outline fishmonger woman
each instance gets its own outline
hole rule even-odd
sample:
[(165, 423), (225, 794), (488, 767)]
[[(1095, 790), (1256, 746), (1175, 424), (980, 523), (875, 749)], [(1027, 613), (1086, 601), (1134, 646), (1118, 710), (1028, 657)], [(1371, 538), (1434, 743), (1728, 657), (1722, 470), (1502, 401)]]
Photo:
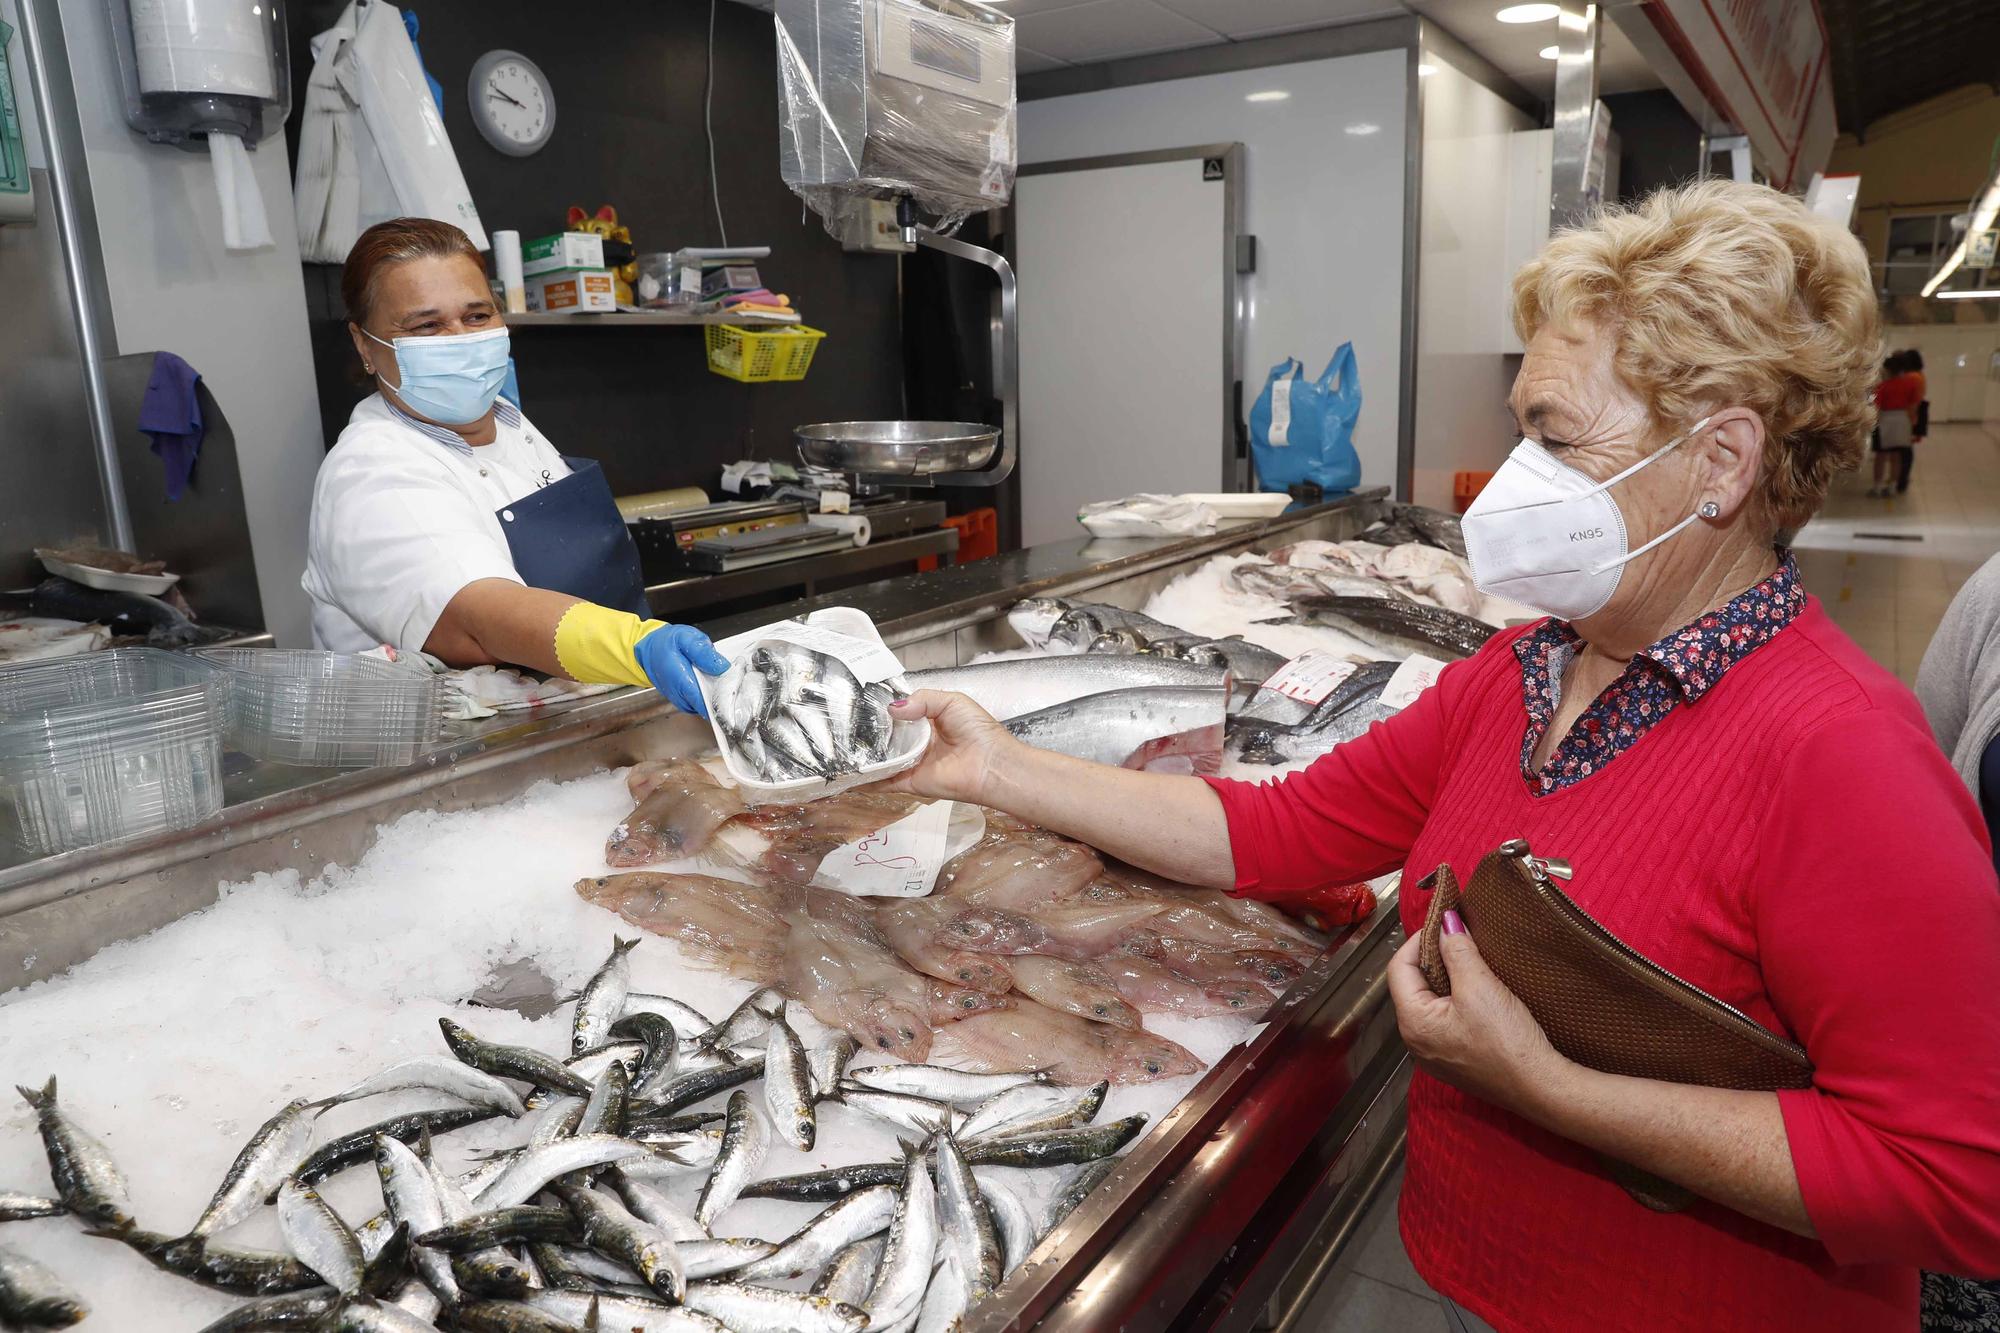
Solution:
[[(1393, 960), (1389, 985), (1415, 1061), (1400, 1229), (1414, 1265), (1470, 1328), (1603, 1330), (1912, 1330), (1920, 1270), (2000, 1275), (2000, 1014), (1987, 981), (2000, 973), (2000, 897), (1978, 812), (1931, 739), (1912, 696), (1832, 624), (1775, 538), (1816, 511), (1835, 472), (1855, 467), (1869, 427), (1879, 324), (1868, 264), (1854, 237), (1765, 187), (1711, 182), (1666, 192), (1558, 237), (1515, 280), (1515, 320), (1528, 349), (1510, 401), (1523, 438), (1464, 521), (1474, 572), (1483, 587), (1548, 611), (1549, 618), (1499, 635), (1400, 713), (1287, 780), (1262, 786), (1107, 769), (1025, 747), (962, 696), (918, 693), (902, 713), (933, 718), (938, 740), (906, 782), (919, 791), (993, 804), (1165, 875), (1267, 899), (1407, 867), (1400, 904), (1410, 941)], [(1415, 880), (1445, 861), (1463, 876), (1505, 839), (1575, 864), (1568, 890), (1599, 922), (1645, 956), (1805, 1047), (1817, 1070), (1808, 1090), (1749, 1093), (1606, 1075), (1567, 1061), (1447, 916), (1448, 999), (1428, 990), (1414, 954), (1429, 898)], [(1631, 1164), (1701, 1196), (1686, 1212), (1651, 1212), (1610, 1179), (1599, 1155)]]
[(693, 671), (719, 674), (727, 665), (700, 630), (648, 619), (638, 555), (596, 462), (560, 453), (501, 391), (508, 361), (509, 335), (489, 289), (481, 256), (464, 233), (447, 222), (405, 217), (372, 226), (358, 239), (343, 269), (342, 288), (355, 350), (379, 391), (358, 404), (315, 481), (304, 588), (312, 598), (314, 638), (320, 648), (357, 653), (387, 643), (405, 651), (427, 651), (455, 668), (503, 662), (590, 683), (654, 685), (683, 711), (705, 712)]

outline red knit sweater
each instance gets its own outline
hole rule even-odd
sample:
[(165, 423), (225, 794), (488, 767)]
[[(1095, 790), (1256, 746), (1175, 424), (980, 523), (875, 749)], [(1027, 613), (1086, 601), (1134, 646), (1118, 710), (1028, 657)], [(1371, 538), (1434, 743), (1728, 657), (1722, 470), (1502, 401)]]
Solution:
[(1816, 1243), (1704, 1202), (1675, 1215), (1646, 1211), (1609, 1180), (1590, 1152), (1419, 1073), (1412, 1087), (1401, 1233), (1424, 1279), (1500, 1329), (1914, 1330), (1919, 1266), (1986, 1276), (2000, 1273), (2000, 899), (1979, 813), (1935, 745), (1913, 698), (1834, 627), (1814, 601), (1791, 626), (1737, 664), (1700, 701), (1678, 708), (1597, 774), (1535, 798), (1519, 772), (1525, 713), (1513, 632), (1499, 636), (1396, 717), (1281, 783), (1214, 783), (1226, 810), (1241, 892), (1268, 899), (1407, 866), (1401, 909), (1406, 930), (1420, 925), (1428, 902), (1414, 880), (1444, 861), (1464, 875), (1501, 841), (1518, 836), (1576, 866), (1568, 891), (1607, 928), (1648, 957), (1805, 1046), (1818, 1068), (1813, 1088), (1779, 1095), (1789, 1145)]

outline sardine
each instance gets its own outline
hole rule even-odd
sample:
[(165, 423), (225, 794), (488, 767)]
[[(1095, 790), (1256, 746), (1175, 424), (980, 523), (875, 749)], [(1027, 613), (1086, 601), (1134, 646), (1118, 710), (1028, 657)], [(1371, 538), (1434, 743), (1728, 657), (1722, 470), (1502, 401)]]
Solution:
[(642, 1098), (648, 1090), (669, 1081), (678, 1070), (679, 1038), (671, 1022), (659, 1013), (642, 1011), (627, 1014), (614, 1023), (611, 1030), (612, 1037), (628, 1036), (638, 1038), (645, 1045), (645, 1054), (630, 1076), (629, 1092)]
[(120, 1230), (89, 1230), (84, 1234), (121, 1241), (157, 1267), (200, 1284), (235, 1293), (273, 1295), (304, 1291), (323, 1285), (322, 1277), (288, 1254), (245, 1249), (196, 1238), (178, 1238), (134, 1227)]
[(871, 1238), (854, 1242), (838, 1253), (825, 1267), (811, 1288), (812, 1293), (852, 1305), (861, 1305), (874, 1285), (887, 1241), (882, 1238)]
[(772, 1253), (738, 1270), (736, 1279), (747, 1282), (793, 1278), (822, 1267), (847, 1248), (886, 1229), (896, 1206), (896, 1190), (889, 1186), (877, 1186), (851, 1193), (828, 1207), (780, 1244)]
[(1358, 636), (1399, 657), (1441, 651), (1453, 657), (1472, 657), (1496, 631), (1494, 627), (1457, 612), (1403, 598), (1307, 595), (1291, 599), (1290, 606), (1294, 615), (1305, 623), (1324, 624)]
[(610, 954), (586, 984), (576, 1000), (572, 1025), (571, 1054), (576, 1055), (604, 1044), (609, 1037), (611, 1025), (623, 1014), (625, 998), (629, 990), (629, 953), (639, 944), (639, 939), (624, 940), (614, 936)]
[(930, 1277), (939, 1239), (936, 1190), (924, 1154), (905, 1142), (901, 1189), (889, 1226), (888, 1239), (877, 1282), (865, 1307), (868, 1324), (884, 1329), (918, 1310)]
[(945, 1251), (955, 1258), (973, 1299), (980, 1299), (997, 1287), (1003, 1275), (1003, 1255), (999, 1239), (967, 1159), (949, 1130), (936, 1137), (934, 1171)]
[(383, 1093), (413, 1089), (430, 1089), (455, 1097), (472, 1105), (486, 1107), (516, 1117), (524, 1113), (524, 1103), (514, 1091), (492, 1075), (461, 1060), (442, 1057), (421, 1057), (401, 1062), (356, 1084), (324, 1102), (328, 1107)]
[(1106, 1156), (1085, 1164), (1076, 1172), (1050, 1202), (1048, 1212), (1037, 1234), (1037, 1243), (1058, 1225), (1117, 1168), (1120, 1159), (1113, 1156)]
[(1036, 748), (1108, 765), (1135, 769), (1168, 768), (1182, 772), (1215, 773), (1221, 764), (1230, 691), (1221, 687), (1141, 687), (1082, 697), (1008, 720), (1004, 725), (1015, 737)]
[(288, 1180), (279, 1191), (277, 1206), (280, 1228), (290, 1253), (345, 1295), (352, 1296), (360, 1290), (365, 1264), (361, 1248), (352, 1230), (312, 1187)]
[(189, 1232), (189, 1238), (197, 1241), (236, 1224), (251, 1214), (278, 1187), (279, 1183), (300, 1167), (313, 1131), (308, 1115), (309, 1103), (295, 1099), (264, 1122), (240, 1151), (204, 1211)]
[(652, 1013), (663, 1017), (672, 1025), (678, 1040), (691, 1046), (698, 1035), (713, 1027), (713, 1020), (692, 1007), (671, 997), (652, 993), (628, 992), (624, 1016), (628, 1018), (637, 1014)]
[(591, 1090), (591, 1084), (548, 1055), (530, 1048), (485, 1042), (449, 1018), (439, 1018), (440, 1027), (453, 1053), (467, 1065), (490, 1074), (518, 1079), (560, 1092), (587, 1098)]
[(978, 1104), (998, 1093), (1025, 1086), (1046, 1083), (1048, 1075), (1034, 1070), (1015, 1072), (976, 1072), (936, 1065), (892, 1064), (867, 1066), (849, 1071), (848, 1081), (867, 1087), (966, 1106)]
[(523, 1152), (483, 1186), (471, 1200), (481, 1211), (526, 1203), (550, 1181), (573, 1172), (649, 1154), (645, 1145), (609, 1136), (592, 1136), (561, 1140)]
[(708, 1173), (720, 1155), (725, 1132), (723, 1127), (712, 1126), (699, 1129), (665, 1134), (645, 1133), (639, 1140), (649, 1148), (648, 1156), (629, 1159), (622, 1164), (627, 1173), (637, 1178), (650, 1180), (667, 1179), (693, 1172)]
[(549, 1243), (575, 1240), (577, 1224), (570, 1211), (564, 1208), (530, 1205), (514, 1205), (471, 1214), (413, 1236), (416, 1245), (452, 1254), (519, 1242)]
[(631, 1214), (617, 1202), (594, 1191), (576, 1186), (558, 1184), (552, 1188), (577, 1221), (586, 1246), (631, 1268), (655, 1291), (670, 1301), (681, 1302), (687, 1287), (686, 1273), (674, 1242), (663, 1230)]
[(523, 1298), (529, 1306), (564, 1320), (580, 1330), (592, 1325), (608, 1333), (733, 1333), (729, 1326), (698, 1311), (620, 1295), (539, 1289)]
[(40, 1091), (17, 1086), (17, 1090), (34, 1111), (58, 1197), (68, 1210), (80, 1218), (110, 1227), (133, 1225), (128, 1186), (104, 1145), (77, 1125), (58, 1105), (56, 1077), (51, 1076)]
[(809, 1072), (815, 1100), (822, 1099), (833, 1094), (844, 1077), (849, 1064), (858, 1050), (858, 1044), (852, 1036), (844, 1032), (835, 1032), (811, 1050), (808, 1058)]
[(631, 1213), (661, 1230), (677, 1243), (707, 1238), (709, 1232), (692, 1214), (650, 1184), (614, 1166), (607, 1174), (607, 1179)]
[(764, 1083), (766, 1105), (771, 1115), (771, 1122), (781, 1136), (801, 1151), (811, 1151), (816, 1137), (815, 1101), (811, 1070), (804, 1046), (789, 1024), (781, 1017), (771, 1024), (767, 1037)]
[(700, 1238), (676, 1243), (689, 1281), (703, 1280), (727, 1274), (736, 1275), (747, 1265), (760, 1261), (773, 1253), (777, 1247), (774, 1243), (751, 1237)]
[(988, 1137), (1075, 1127), (1093, 1121), (1108, 1092), (1109, 1081), (1102, 1081), (1083, 1089), (1028, 1083), (1000, 1092), (978, 1104), (956, 1131), (962, 1143), (970, 1144)]
[(1079, 1164), (1115, 1154), (1140, 1134), (1149, 1117), (1142, 1113), (1102, 1124), (990, 1138), (965, 1148), (966, 1160), (976, 1165), (1027, 1167)]
[(901, 1093), (888, 1092), (846, 1083), (837, 1090), (839, 1104), (867, 1116), (925, 1136), (951, 1125), (962, 1116), (949, 1103)]
[(768, 1178), (746, 1185), (740, 1197), (778, 1199), (795, 1202), (829, 1202), (843, 1198), (859, 1190), (896, 1184), (902, 1180), (905, 1168), (903, 1163), (862, 1163), (789, 1176)]
[(712, 1281), (689, 1284), (685, 1308), (708, 1315), (735, 1333), (857, 1333), (871, 1323), (869, 1316), (858, 1308), (807, 1293), (795, 1293), (731, 1282)]
[(1088, 696), (1119, 690), (1150, 687), (1199, 688), (1228, 687), (1233, 678), (1227, 669), (1147, 656), (1076, 655), (1072, 656), (1015, 659), (906, 673), (911, 689), (947, 690), (964, 694), (1001, 721), (1017, 718)]
[(337, 1308), (322, 1325), (327, 1333), (437, 1333), (436, 1326), (429, 1321), (393, 1305), (351, 1300)]
[(425, 1284), (445, 1303), (456, 1303), (462, 1294), (452, 1273), (450, 1259), (425, 1238), (445, 1225), (444, 1207), (432, 1172), (406, 1145), (384, 1134), (375, 1141), (375, 1159), (382, 1196), (393, 1224), (409, 1226), (412, 1236), (411, 1264)]
[(580, 1115), (575, 1133), (579, 1135), (607, 1134), (616, 1136), (624, 1133), (626, 1127), (630, 1077), (622, 1064), (612, 1063), (599, 1075)]
[(964, 1272), (959, 1257), (947, 1247), (921, 1300), (919, 1312), (908, 1325), (909, 1333), (955, 1333), (962, 1328), (963, 1317), (974, 1296), (973, 1284)]
[(67, 1210), (61, 1201), (21, 1191), (0, 1189), (0, 1223), (58, 1215)]
[(1012, 1274), (1032, 1250), (1037, 1239), (1037, 1226), (1032, 1215), (1020, 1197), (998, 1177), (997, 1173), (989, 1170), (987, 1174), (974, 1173), (975, 1177), (1001, 1243), (1003, 1273)]
[(1033, 955), (1014, 959), (1010, 965), (1018, 991), (1049, 1007), (1093, 1021), (1136, 1030), (1141, 1027), (1140, 1013), (1123, 999), (1112, 976), (1094, 963)]
[(967, 1067), (995, 1072), (1040, 1068), (1056, 1083), (1083, 1086), (1107, 1079), (1117, 1086), (1200, 1072), (1204, 1064), (1180, 1045), (1155, 1034), (1092, 1023), (1025, 1001), (1016, 1010), (977, 1016), (947, 1029)]
[(605, 860), (613, 868), (627, 869), (695, 855), (703, 850), (720, 827), (748, 809), (737, 789), (720, 784), (705, 766), (692, 760), (677, 760), (652, 776), (649, 791), (613, 830), (606, 841)]
[(697, 1048), (708, 1050), (732, 1047), (763, 1039), (772, 1024), (782, 1018), (784, 1011), (784, 997), (772, 988), (764, 987), (750, 993), (724, 1020), (699, 1033)]
[(453, 1314), (454, 1327), (460, 1333), (576, 1333), (578, 1325), (520, 1302), (506, 1301), (480, 1301), (460, 1306)]
[(632, 1104), (627, 1115), (640, 1115), (655, 1119), (669, 1115), (762, 1076), (764, 1057), (760, 1055), (752, 1059), (695, 1070), (680, 1074), (643, 1101)]
[(198, 1333), (269, 1333), (273, 1330), (300, 1328), (316, 1328), (345, 1298), (331, 1287), (320, 1287), (313, 1290), (251, 1301), (235, 1308), (202, 1328)]
[(712, 1233), (714, 1220), (737, 1199), (768, 1151), (769, 1131), (748, 1093), (739, 1090), (731, 1094), (721, 1151), (714, 1170), (702, 1188), (696, 1207), (696, 1220)]
[[(302, 1183), (316, 1185), (342, 1170), (374, 1156), (376, 1137), (388, 1137), (404, 1144), (414, 1143), (422, 1133), (441, 1134), (495, 1118), (503, 1112), (490, 1107), (475, 1106), (411, 1113), (380, 1122), (330, 1141), (306, 1156), (293, 1173)], [(277, 1181), (273, 1181), (270, 1193), (274, 1196)]]

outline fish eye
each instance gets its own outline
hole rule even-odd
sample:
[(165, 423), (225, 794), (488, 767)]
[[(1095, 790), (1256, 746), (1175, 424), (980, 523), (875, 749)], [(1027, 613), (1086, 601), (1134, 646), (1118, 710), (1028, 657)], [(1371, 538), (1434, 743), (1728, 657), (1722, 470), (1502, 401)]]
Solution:
[(1156, 1074), (1162, 1072), (1162, 1066), (1160, 1062), (1156, 1060), (1148, 1060), (1143, 1062), (1143, 1068), (1147, 1073)]
[(887, 1036), (883, 1036), (877, 1038), (878, 1046), (884, 1049), (890, 1048), (891, 1042)]
[(914, 1041), (914, 1032), (908, 1028), (904, 1028), (899, 1031), (902, 1038), (905, 1042)]
[(1109, 1013), (1109, 1006), (1101, 1003), (1093, 1004), (1093, 1013), (1100, 1015), (1104, 1015)]

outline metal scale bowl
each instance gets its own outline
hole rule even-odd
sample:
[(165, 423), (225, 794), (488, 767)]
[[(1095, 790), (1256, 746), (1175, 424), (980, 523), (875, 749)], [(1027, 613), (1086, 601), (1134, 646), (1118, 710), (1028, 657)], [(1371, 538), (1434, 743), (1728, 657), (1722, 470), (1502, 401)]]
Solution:
[(804, 425), (794, 430), (800, 457), (808, 465), (849, 474), (866, 487), (868, 483), (897, 485), (994, 484), (992, 474), (985, 471), (999, 449), (1003, 431), (983, 423), (918, 421), (865, 421)]

